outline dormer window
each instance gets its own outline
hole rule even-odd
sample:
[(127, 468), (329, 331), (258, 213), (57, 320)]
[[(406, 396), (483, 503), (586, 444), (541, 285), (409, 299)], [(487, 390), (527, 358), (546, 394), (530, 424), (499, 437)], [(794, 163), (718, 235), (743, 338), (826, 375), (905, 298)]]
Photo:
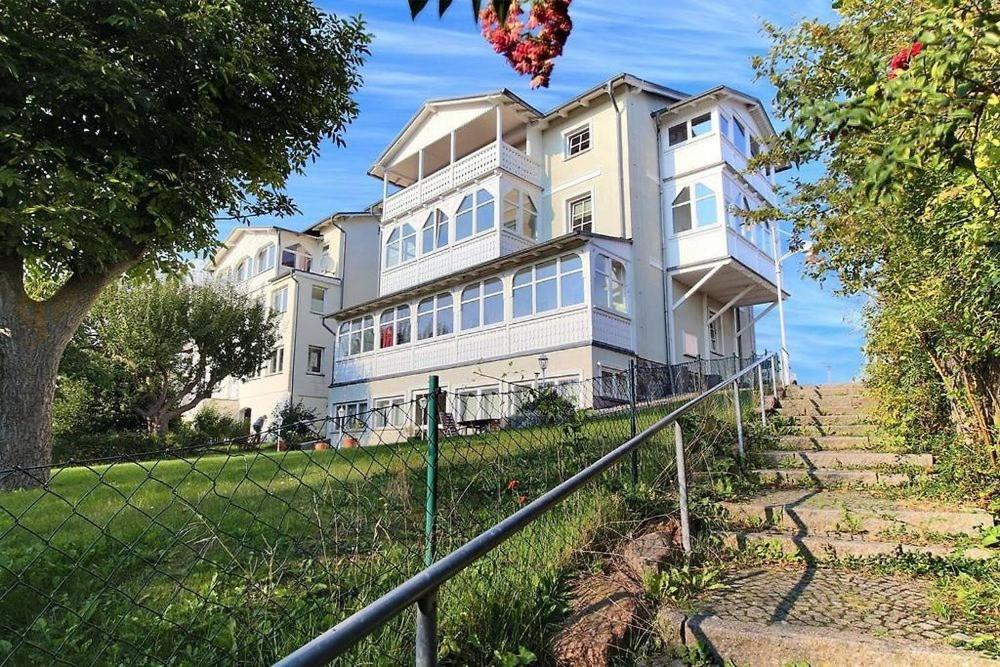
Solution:
[(668, 142), (671, 147), (687, 141), (690, 139), (709, 134), (712, 130), (711, 113), (706, 113), (669, 127), (668, 132)]
[(590, 126), (589, 125), (572, 130), (565, 135), (565, 145), (564, 149), (565, 157), (568, 158), (584, 152), (590, 149), (591, 145), (591, 133)]
[(421, 235), (422, 239), (422, 246), (421, 251), (425, 254), (447, 246), (449, 237), (448, 226), (449, 220), (447, 215), (438, 208), (430, 214), (429, 214), (423, 226)]

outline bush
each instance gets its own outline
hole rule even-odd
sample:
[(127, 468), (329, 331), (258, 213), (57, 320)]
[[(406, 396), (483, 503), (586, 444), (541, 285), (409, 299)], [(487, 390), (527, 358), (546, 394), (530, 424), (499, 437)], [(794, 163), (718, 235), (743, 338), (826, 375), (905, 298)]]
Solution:
[(156, 440), (144, 432), (114, 432), (102, 434), (88, 433), (71, 436), (67, 435), (54, 441), (53, 463), (64, 463), (71, 460), (86, 460), (110, 457), (129, 457), (156, 451), (163, 449), (163, 443)]
[(571, 421), (575, 418), (577, 411), (576, 406), (569, 400), (561, 395), (552, 387), (543, 387), (539, 389), (531, 389), (531, 398), (520, 407), (515, 415), (509, 419), (508, 425), (513, 428), (521, 428), (539, 426), (555, 425)]
[(272, 414), (271, 421), (272, 425), (280, 425), (278, 434), (293, 448), (304, 442), (316, 439), (316, 427), (314, 423), (317, 418), (316, 411), (306, 406), (300, 401), (293, 403), (286, 401), (277, 406)]

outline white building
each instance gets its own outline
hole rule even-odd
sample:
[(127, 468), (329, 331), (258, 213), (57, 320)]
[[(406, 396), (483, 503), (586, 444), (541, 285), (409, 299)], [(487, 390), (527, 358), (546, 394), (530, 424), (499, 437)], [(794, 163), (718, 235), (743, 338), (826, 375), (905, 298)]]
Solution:
[[(368, 173), (384, 180), (380, 249), (379, 295), (329, 315), (339, 334), (330, 396), (332, 416), (406, 403), (425, 394), (428, 374), (437, 374), (457, 420), (490, 417), (475, 396), (500, 392), (504, 381), (538, 382), (540, 354), (548, 358), (545, 383), (620, 375), (634, 357), (664, 364), (755, 353), (754, 306), (777, 300), (770, 229), (744, 226), (732, 207), (754, 208), (775, 202), (772, 173), (743, 173), (748, 159), (775, 133), (759, 100), (723, 86), (692, 97), (623, 73), (544, 114), (508, 91), (426, 102), (381, 155)], [(409, 418), (387, 412), (387, 418), (410, 424), (421, 421), (417, 408)]]
[(270, 416), (277, 405), (286, 401), (301, 402), (322, 416), (326, 414), (333, 359), (333, 335), (324, 319), (326, 313), (352, 306), (377, 296), (379, 237), (379, 219), (374, 211), (336, 213), (302, 232), (276, 227), (239, 227), (232, 232), (207, 267), (213, 279), (229, 281), (279, 314), (280, 339), (269, 359), (254, 377), (244, 380), (228, 378), (204, 404), (251, 421), (261, 415)]

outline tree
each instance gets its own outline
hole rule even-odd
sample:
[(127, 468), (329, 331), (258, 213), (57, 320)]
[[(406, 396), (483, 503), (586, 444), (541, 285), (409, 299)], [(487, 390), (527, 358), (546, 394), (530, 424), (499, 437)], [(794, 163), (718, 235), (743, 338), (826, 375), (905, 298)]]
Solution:
[(102, 289), (131, 268), (172, 270), (185, 252), (202, 252), (216, 244), (215, 212), (243, 221), (256, 214), (288, 214), (295, 207), (282, 190), (290, 174), (303, 170), (325, 137), (342, 144), (345, 125), (358, 114), (351, 96), (362, 83), (358, 72), (370, 39), (359, 18), (343, 19), (322, 13), (307, 0), (57, 0), (5, 0), (0, 9), (0, 470), (21, 466), (35, 469), (0, 476), (0, 489), (43, 484), (50, 461), (50, 414), (57, 370), (62, 352)]
[(100, 297), (78, 332), (73, 346), (96, 356), (125, 376), (132, 391), (135, 409), (144, 420), (150, 435), (163, 436), (171, 422), (209, 397), (226, 377), (244, 379), (258, 371), (268, 358), (278, 339), (275, 317), (260, 301), (250, 299), (232, 286), (215, 283), (200, 285), (183, 284), (174, 278), (160, 281), (126, 281), (109, 289)]
[(944, 396), (945, 413), (957, 429), (968, 466), (990, 466), (995, 488), (1000, 455), (1000, 131), (1000, 37), (992, 4), (975, 0), (917, 0), (908, 4), (881, 0), (846, 0), (835, 4), (841, 18), (834, 26), (811, 20), (787, 30), (765, 26), (774, 44), (768, 56), (755, 61), (758, 71), (778, 88), (777, 111), (790, 124), (766, 160), (820, 161), (826, 173), (815, 182), (794, 181), (785, 208), (758, 216), (793, 219), (798, 231), (812, 237), (819, 259), (812, 269), (818, 277), (835, 271), (847, 292), (870, 295), (866, 318), (869, 379), (890, 422), (907, 427), (915, 437), (934, 429), (941, 414), (936, 397)]

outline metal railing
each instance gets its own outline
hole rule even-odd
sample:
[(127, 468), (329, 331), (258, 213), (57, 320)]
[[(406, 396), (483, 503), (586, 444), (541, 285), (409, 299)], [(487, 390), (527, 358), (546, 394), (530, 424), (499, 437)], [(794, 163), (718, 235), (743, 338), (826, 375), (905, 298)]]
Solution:
[[(736, 416), (738, 455), (744, 455), (744, 443), (740, 389), (749, 389), (759, 395), (761, 421), (767, 423), (764, 376), (768, 375), (771, 392), (777, 396), (779, 378), (776, 355), (768, 354), (739, 369), (740, 359), (732, 359), (736, 367), (733, 373), (716, 382), (704, 383), (699, 393), (637, 434), (637, 371), (635, 362), (630, 364), (628, 377), (629, 405), (623, 407), (630, 411), (631, 438), (434, 563), (436, 472), (433, 454), (428, 457), (427, 485), (425, 569), (299, 648), (276, 664), (282, 667), (324, 665), (342, 656), (360, 642), (415, 605), (416, 612), (415, 664), (425, 667), (437, 665), (437, 593), (443, 585), (627, 457), (630, 457), (633, 484), (636, 478), (636, 457), (642, 445), (671, 425), (674, 429), (678, 500), (683, 548), (688, 555), (691, 551), (691, 531), (688, 513), (688, 493), (683, 429), (680, 420), (702, 404), (731, 388)], [(432, 376), (429, 383), (428, 434), (428, 453), (437, 451), (437, 376)]]

